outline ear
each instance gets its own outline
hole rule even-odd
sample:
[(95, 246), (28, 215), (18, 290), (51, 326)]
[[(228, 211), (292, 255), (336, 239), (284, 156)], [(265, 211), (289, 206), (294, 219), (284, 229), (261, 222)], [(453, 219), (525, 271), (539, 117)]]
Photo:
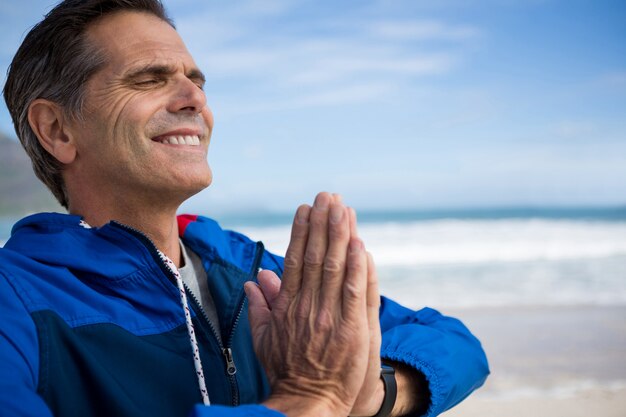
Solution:
[(76, 147), (71, 133), (66, 128), (65, 123), (65, 117), (61, 108), (54, 102), (44, 99), (36, 99), (30, 105), (28, 111), (28, 120), (31, 127), (38, 139), (42, 147), (59, 161), (64, 164), (69, 164), (74, 161), (76, 154)]

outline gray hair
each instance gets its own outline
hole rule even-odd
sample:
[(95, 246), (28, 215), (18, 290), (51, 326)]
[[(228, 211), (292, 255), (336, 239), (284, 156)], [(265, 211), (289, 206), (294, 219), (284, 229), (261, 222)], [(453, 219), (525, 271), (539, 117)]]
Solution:
[(160, 0), (64, 0), (56, 6), (37, 24), (28, 33), (15, 55), (7, 72), (7, 80), (3, 90), (4, 97), (12, 118), (16, 133), (24, 149), (31, 159), (35, 174), (50, 190), (62, 206), (68, 208), (68, 198), (62, 176), (63, 165), (43, 148), (28, 121), (28, 113), (30, 105), (34, 100), (41, 98), (52, 101), (61, 107), (66, 117), (79, 122), (82, 118), (84, 99), (84, 85), (94, 73), (101, 69), (105, 62), (104, 52), (99, 50), (87, 39), (86, 31), (92, 23), (106, 15), (121, 11), (140, 11), (152, 14), (174, 27)]

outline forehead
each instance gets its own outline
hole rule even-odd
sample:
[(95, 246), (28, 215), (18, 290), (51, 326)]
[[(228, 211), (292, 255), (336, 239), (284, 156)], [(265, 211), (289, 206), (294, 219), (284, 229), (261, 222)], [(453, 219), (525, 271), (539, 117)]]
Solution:
[(155, 61), (180, 65), (195, 68), (195, 64), (184, 43), (174, 28), (166, 22), (151, 14), (142, 12), (130, 11), (123, 11), (106, 16), (96, 22), (87, 29), (87, 38), (105, 53), (107, 64), (114, 72), (122, 72), (130, 67), (142, 65)]

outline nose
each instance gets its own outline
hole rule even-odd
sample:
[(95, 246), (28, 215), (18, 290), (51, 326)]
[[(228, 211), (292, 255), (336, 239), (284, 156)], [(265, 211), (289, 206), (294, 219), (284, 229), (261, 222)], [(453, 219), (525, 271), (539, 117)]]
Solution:
[(169, 104), (168, 109), (171, 113), (187, 112), (196, 114), (201, 112), (206, 105), (206, 96), (203, 90), (189, 78), (183, 76), (175, 83), (174, 92)]

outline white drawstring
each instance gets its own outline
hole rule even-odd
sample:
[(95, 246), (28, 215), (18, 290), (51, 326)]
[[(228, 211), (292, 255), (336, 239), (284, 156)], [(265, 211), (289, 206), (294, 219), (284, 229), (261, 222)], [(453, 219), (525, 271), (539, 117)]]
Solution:
[(204, 405), (210, 405), (210, 402), (204, 376), (203, 369), (200, 357), (198, 344), (197, 342), (186, 295), (185, 289), (181, 278), (177, 268), (173, 262), (162, 252), (158, 251), (160, 257), (164, 261), (175, 277), (177, 285), (179, 290), (181, 303), (185, 312), (186, 325), (192, 349), (194, 364), (197, 375), (198, 382)]

